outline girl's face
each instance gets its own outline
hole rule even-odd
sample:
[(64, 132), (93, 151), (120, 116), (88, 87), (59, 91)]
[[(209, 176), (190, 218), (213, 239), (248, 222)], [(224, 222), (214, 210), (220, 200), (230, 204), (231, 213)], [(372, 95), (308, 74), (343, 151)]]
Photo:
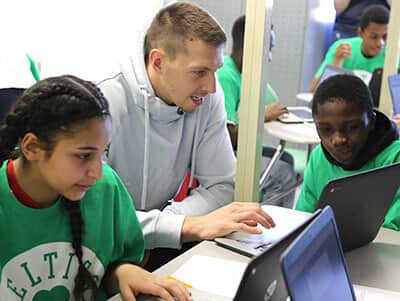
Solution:
[(43, 193), (43, 199), (52, 200), (56, 200), (60, 194), (71, 200), (78, 200), (82, 199), (88, 190), (95, 184), (96, 180), (102, 178), (102, 162), (103, 154), (110, 142), (111, 128), (111, 121), (109, 117), (103, 118), (93, 118), (73, 128), (72, 134), (59, 134), (55, 137), (56, 141), (55, 145), (51, 153), (41, 150), (42, 154), (36, 164), (37, 176), (39, 181), (41, 196)]

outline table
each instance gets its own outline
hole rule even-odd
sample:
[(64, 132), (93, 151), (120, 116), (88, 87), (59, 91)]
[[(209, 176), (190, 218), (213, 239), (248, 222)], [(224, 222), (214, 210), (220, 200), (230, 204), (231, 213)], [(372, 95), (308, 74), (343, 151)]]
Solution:
[[(396, 291), (400, 292), (400, 262), (400, 232), (382, 228), (373, 242), (363, 247), (351, 251), (345, 254), (346, 259), (351, 279), (354, 284)], [(204, 241), (194, 247), (155, 271), (154, 273), (161, 277), (165, 277), (173, 273), (188, 260), (194, 255), (200, 255), (220, 258), (237, 261), (245, 263), (249, 262), (250, 258), (221, 247), (216, 245), (214, 241)], [(118, 295), (108, 300), (110, 301), (122, 301)]]
[(308, 160), (311, 150), (312, 145), (318, 144), (320, 141), (315, 125), (315, 123), (284, 123), (277, 121), (271, 121), (264, 124), (264, 130), (266, 134), (279, 139), (279, 143), (273, 156), (271, 160), (262, 175), (260, 179), (260, 186), (269, 175), (271, 170), (276, 162), (278, 161), (282, 154), (284, 150), (286, 142), (301, 144), (307, 144), (307, 160)]

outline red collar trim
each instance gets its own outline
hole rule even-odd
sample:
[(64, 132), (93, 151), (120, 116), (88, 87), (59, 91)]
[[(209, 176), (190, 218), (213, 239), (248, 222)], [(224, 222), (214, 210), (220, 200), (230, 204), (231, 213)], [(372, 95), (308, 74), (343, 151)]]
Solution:
[(12, 192), (18, 201), (27, 206), (33, 208), (38, 209), (43, 207), (32, 199), (29, 195), (24, 192), (18, 183), (17, 180), (12, 160), (9, 160), (7, 164), (6, 172), (9, 184)]

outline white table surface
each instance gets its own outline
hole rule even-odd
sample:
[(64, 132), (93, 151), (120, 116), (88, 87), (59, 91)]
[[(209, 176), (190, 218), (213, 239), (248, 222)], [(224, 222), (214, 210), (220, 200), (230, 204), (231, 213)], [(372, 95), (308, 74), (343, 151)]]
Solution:
[(320, 141), (316, 130), (315, 123), (292, 123), (290, 124), (277, 121), (272, 121), (264, 124), (264, 129), (267, 134), (284, 141), (288, 142), (304, 144), (318, 144)]
[[(371, 243), (363, 247), (354, 250), (345, 254), (350, 275), (353, 283), (355, 284), (400, 292), (400, 232), (387, 229), (381, 228), (375, 240)], [(220, 258), (247, 263), (250, 258), (218, 246), (212, 241), (204, 241), (155, 271), (154, 273), (161, 277), (166, 277), (173, 273), (189, 259), (194, 255), (200, 255)], [(122, 301), (118, 294), (108, 301)]]

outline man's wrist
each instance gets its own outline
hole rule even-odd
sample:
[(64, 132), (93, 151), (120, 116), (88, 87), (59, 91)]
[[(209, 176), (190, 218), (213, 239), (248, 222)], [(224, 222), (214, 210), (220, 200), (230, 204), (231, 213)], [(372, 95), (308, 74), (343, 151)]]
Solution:
[(182, 235), (181, 239), (183, 243), (202, 240), (202, 236), (201, 233), (204, 227), (202, 227), (200, 217), (185, 217), (182, 228)]

